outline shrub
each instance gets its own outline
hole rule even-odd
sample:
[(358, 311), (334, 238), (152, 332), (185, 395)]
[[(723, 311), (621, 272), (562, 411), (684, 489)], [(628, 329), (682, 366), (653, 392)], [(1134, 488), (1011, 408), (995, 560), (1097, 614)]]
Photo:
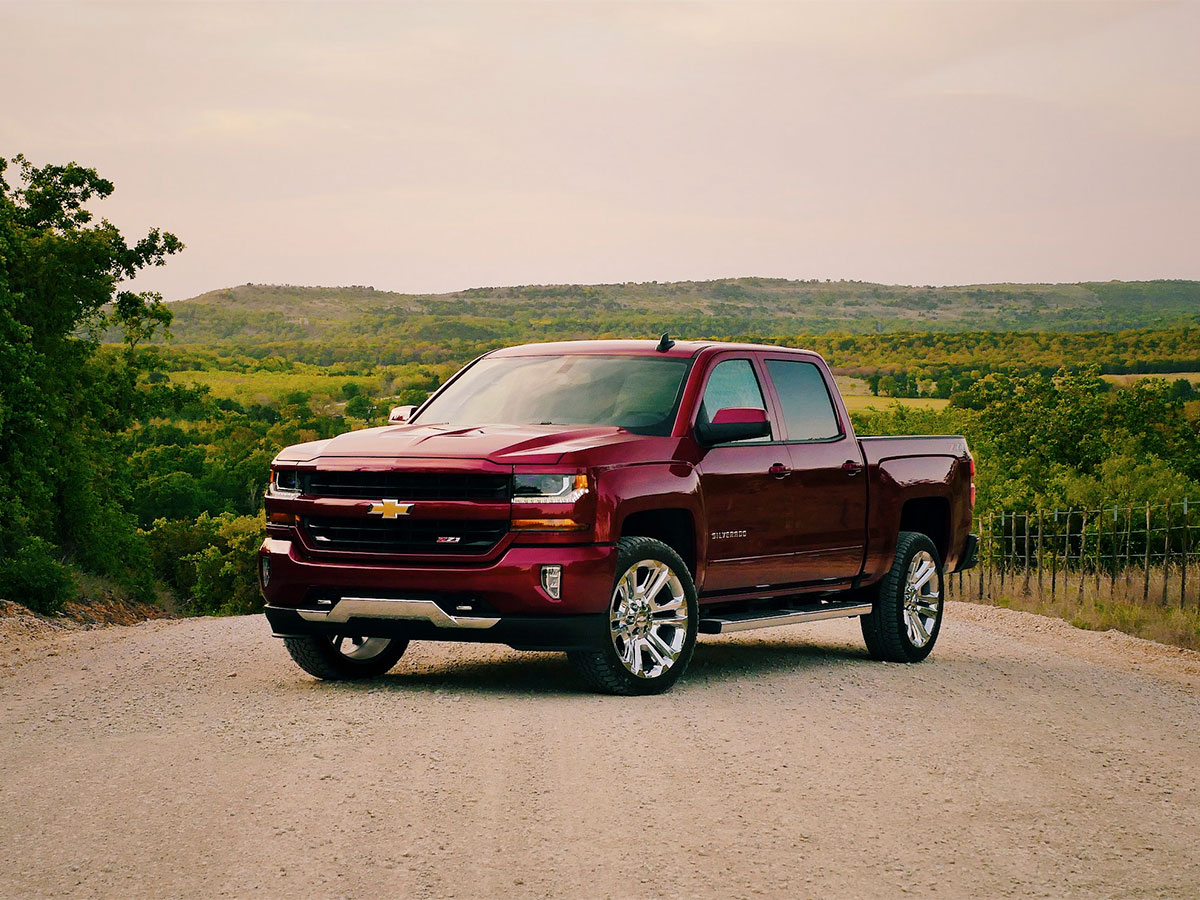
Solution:
[(14, 554), (0, 562), (0, 597), (20, 603), (39, 613), (50, 614), (58, 612), (67, 601), (74, 599), (77, 589), (75, 580), (69, 569), (54, 557), (54, 547), (42, 538), (30, 536), (19, 546)]
[(179, 520), (157, 520), (148, 534), (155, 571), (184, 596), (186, 609), (192, 615), (235, 615), (256, 612), (261, 606), (257, 576), (257, 551), (262, 538), (264, 525), (262, 516), (237, 516), (228, 512), (214, 517), (204, 513), (191, 522)]

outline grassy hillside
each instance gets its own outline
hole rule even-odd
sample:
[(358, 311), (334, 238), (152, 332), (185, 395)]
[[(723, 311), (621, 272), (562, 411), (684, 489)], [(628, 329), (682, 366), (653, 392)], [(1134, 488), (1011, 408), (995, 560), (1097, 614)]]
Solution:
[(385, 340), (400, 333), (411, 342), (536, 340), (563, 336), (648, 335), (667, 328), (685, 336), (904, 331), (1101, 331), (1172, 326), (1200, 322), (1200, 281), (1059, 284), (1004, 284), (939, 287), (893, 286), (851, 281), (829, 282), (741, 278), (698, 282), (492, 287), (438, 295), (409, 295), (356, 286), (339, 288), (249, 285), (218, 290), (172, 304), (176, 344), (243, 344), (277, 342)]

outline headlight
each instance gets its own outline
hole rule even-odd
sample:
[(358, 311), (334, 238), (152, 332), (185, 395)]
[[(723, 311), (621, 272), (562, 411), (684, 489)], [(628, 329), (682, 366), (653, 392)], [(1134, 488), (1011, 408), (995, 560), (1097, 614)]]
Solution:
[(301, 489), (300, 485), (299, 472), (294, 469), (279, 469), (272, 470), (270, 487), (273, 494), (295, 495), (300, 493)]
[(588, 492), (588, 479), (586, 474), (516, 474), (514, 478), (513, 503), (574, 503)]

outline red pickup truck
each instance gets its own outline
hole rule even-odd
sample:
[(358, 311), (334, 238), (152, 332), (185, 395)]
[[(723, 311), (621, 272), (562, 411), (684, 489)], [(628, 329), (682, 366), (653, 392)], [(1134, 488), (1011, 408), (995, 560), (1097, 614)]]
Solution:
[(975, 561), (973, 460), (961, 436), (857, 438), (830, 371), (816, 353), (772, 346), (673, 341), (586, 341), (528, 345), (492, 351), (468, 364), (417, 408), (395, 408), (390, 424), (287, 448), (273, 461), (259, 571), (268, 621), (301, 668), (320, 679), (376, 677), (394, 666), (412, 639), (499, 642), (518, 649), (563, 650), (591, 688), (619, 695), (664, 692), (684, 673), (700, 633), (708, 634), (858, 615), (868, 650), (877, 659), (915, 663), (929, 654), (938, 636), (943, 612), (943, 572), (964, 570)]

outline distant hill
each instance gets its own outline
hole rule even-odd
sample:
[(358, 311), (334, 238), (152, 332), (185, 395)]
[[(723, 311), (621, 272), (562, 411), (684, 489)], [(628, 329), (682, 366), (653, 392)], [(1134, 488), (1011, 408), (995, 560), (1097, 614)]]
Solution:
[(692, 282), (490, 287), (436, 295), (401, 294), (367, 287), (310, 287), (250, 284), (213, 291), (173, 304), (175, 345), (246, 345), (322, 341), (355, 343), (394, 340), (441, 344), (450, 341), (497, 343), (570, 337), (651, 335), (665, 329), (690, 337), (781, 334), (871, 333), (905, 331), (1110, 331), (1200, 323), (1200, 282), (1177, 280), (1064, 284), (1000, 284), (939, 287), (886, 285), (852, 281), (826, 282), (760, 278), (739, 278)]

